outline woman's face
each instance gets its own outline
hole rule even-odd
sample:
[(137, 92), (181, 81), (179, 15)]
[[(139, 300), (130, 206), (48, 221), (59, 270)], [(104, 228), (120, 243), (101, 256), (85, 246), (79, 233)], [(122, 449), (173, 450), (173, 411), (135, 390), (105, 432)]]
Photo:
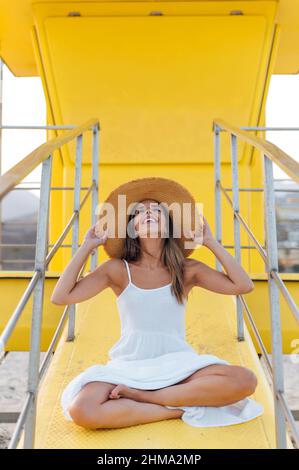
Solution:
[(134, 226), (135, 230), (139, 237), (144, 238), (157, 238), (161, 237), (161, 234), (164, 234), (166, 229), (166, 219), (164, 211), (161, 205), (159, 205), (159, 202), (152, 199), (146, 199), (141, 201), (137, 204), (133, 210), (134, 220)]

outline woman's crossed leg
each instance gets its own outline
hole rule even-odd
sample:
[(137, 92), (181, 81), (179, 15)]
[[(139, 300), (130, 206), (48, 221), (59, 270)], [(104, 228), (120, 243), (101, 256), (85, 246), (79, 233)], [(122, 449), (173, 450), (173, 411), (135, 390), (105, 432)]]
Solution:
[(172, 410), (158, 404), (138, 402), (132, 399), (126, 398), (120, 398), (117, 400), (109, 399), (109, 395), (116, 385), (105, 382), (95, 381), (86, 384), (75, 397), (68, 409), (70, 415), (75, 423), (80, 426), (91, 429), (104, 428), (118, 428), (176, 418), (182, 417), (183, 411), (179, 409)]
[(237, 365), (224, 365), (214, 364), (200, 369), (185, 379), (173, 385), (155, 390), (144, 390), (128, 387), (122, 384), (117, 385), (101, 381), (90, 382), (84, 386), (74, 399), (68, 410), (75, 423), (88, 428), (116, 428), (180, 417), (184, 411), (180, 409), (169, 409), (165, 406), (221, 406), (239, 401), (254, 392), (257, 384), (257, 378), (251, 370)]
[(109, 396), (110, 398), (117, 399), (121, 397), (131, 398), (137, 401), (147, 402), (167, 406), (222, 406), (234, 403), (250, 395), (254, 392), (257, 385), (257, 378), (253, 372), (248, 368), (236, 365), (222, 364), (213, 364), (200, 369), (182, 381), (170, 386), (154, 390), (147, 390), (137, 389), (120, 384), (114, 387)]

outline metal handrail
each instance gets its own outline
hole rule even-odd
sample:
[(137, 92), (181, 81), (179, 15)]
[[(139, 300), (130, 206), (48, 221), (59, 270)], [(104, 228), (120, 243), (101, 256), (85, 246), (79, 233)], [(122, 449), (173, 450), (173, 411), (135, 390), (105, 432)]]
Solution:
[[(273, 269), (269, 271), (271, 276), (274, 279), (285, 298), (294, 316), (299, 324), (299, 310), (284, 283), (277, 272)], [(268, 258), (266, 253), (263, 249), (246, 223), (239, 213), (233, 210), (234, 216), (239, 219), (239, 220), (254, 243), (255, 243), (259, 253), (263, 259), (266, 265), (268, 262)], [(233, 203), (227, 195), (224, 190), (222, 191), (229, 202), (233, 209)], [(221, 183), (219, 183), (220, 188), (223, 189)]]
[[(262, 356), (264, 357), (266, 367), (271, 381), (273, 384), (273, 369), (271, 364), (264, 344), (256, 326), (253, 318), (249, 308), (243, 296), (240, 293), (240, 299), (247, 315), (249, 321), (253, 330), (255, 337), (260, 347), (262, 352)], [(284, 393), (278, 390), (276, 393), (283, 407), (290, 430), (294, 438), (297, 448), (299, 448), (299, 438), (297, 429), (297, 425), (293, 415), (290, 411)]]
[[(60, 186), (58, 187), (51, 187), (50, 190), (73, 190), (76, 188), (72, 187), (68, 187)], [(41, 188), (39, 187), (27, 187), (23, 188), (19, 187), (15, 187), (11, 190), (38, 190)], [(88, 187), (81, 187), (80, 190), (84, 190), (88, 189)], [(20, 183), (23, 184), (23, 183), (24, 182)]]
[[(33, 276), (18, 305), (10, 318), (8, 323), (2, 333), (0, 337), (0, 344), (6, 344), (12, 334), (17, 322), (21, 315), (40, 276), (40, 272), (36, 270)], [(78, 213), (74, 211), (70, 219), (67, 223), (62, 233), (59, 237), (57, 241), (53, 246), (52, 250), (46, 255), (44, 267), (46, 268), (58, 249), (72, 227), (76, 218), (78, 218)], [(87, 199), (88, 195), (93, 185), (92, 183), (88, 192), (82, 201), (80, 206), (80, 210), (84, 205)]]
[[(99, 125), (97, 119), (95, 118), (89, 120), (82, 125), (67, 131), (64, 135), (54, 138), (42, 144), (24, 158), (8, 171), (4, 175), (0, 176), (0, 200), (23, 179), (33, 171), (39, 164), (44, 162), (56, 150), (60, 149), (61, 147), (75, 138), (79, 138), (85, 131), (92, 129)], [(20, 126), (24, 128), (33, 128), (33, 126)], [(18, 126), (10, 126), (10, 128), (18, 128)], [(54, 127), (64, 129), (64, 128), (60, 126)], [(2, 126), (3, 129), (8, 126)]]
[[(24, 448), (33, 448), (34, 444), (36, 420), (36, 403), (39, 386), (63, 328), (68, 314), (69, 314), (69, 323), (68, 340), (72, 340), (74, 336), (75, 322), (75, 304), (67, 305), (64, 311), (41, 366), (40, 365), (40, 347), (41, 327), (45, 274), (46, 268), (66, 237), (71, 228), (73, 237), (72, 242), (72, 255), (74, 255), (79, 245), (78, 241), (79, 225), (79, 214), (91, 193), (92, 199), (92, 226), (96, 221), (96, 209), (98, 202), (98, 178), (99, 126), (98, 120), (92, 119), (68, 132), (62, 137), (55, 138), (37, 148), (0, 178), (0, 200), (23, 178), (42, 162), (41, 193), (37, 232), (36, 252), (34, 273), (29, 284), (22, 296), (8, 323), (0, 336), (0, 352), (4, 351), (5, 346), (13, 331), (32, 293), (33, 293), (33, 300), (30, 349), (28, 375), (28, 388), (25, 401), (8, 448), (16, 448), (20, 438), (23, 427), (25, 426), (24, 443)], [(58, 239), (54, 244), (51, 250), (47, 254), (48, 240), (48, 226), (52, 168), (52, 158), (53, 152), (75, 137), (77, 141), (76, 147), (74, 199), (74, 211)], [(92, 182), (80, 203), (82, 160), (82, 143), (83, 133), (91, 129), (93, 133), (92, 164)], [(91, 270), (95, 269), (97, 262), (97, 250), (92, 250), (91, 255)], [(87, 258), (79, 273), (78, 278), (83, 274), (88, 258)], [(71, 126), (64, 126), (66, 130)], [(60, 125), (55, 128), (62, 128)], [(21, 128), (29, 128), (25, 126)]]
[[(239, 191), (246, 191), (251, 192), (249, 191), (256, 192), (262, 192), (265, 190), (262, 188), (239, 188)], [(299, 192), (299, 189), (296, 188), (292, 189), (284, 189), (274, 188), (274, 191), (277, 192)], [(232, 188), (223, 188), (228, 191), (232, 191)], [(23, 189), (28, 189), (26, 188), (20, 188)], [(32, 188), (35, 189), (37, 188)]]
[[(287, 448), (286, 435), (288, 425), (297, 447), (299, 447), (299, 435), (295, 421), (289, 408), (284, 393), (282, 343), (280, 317), (279, 289), (282, 293), (295, 319), (299, 322), (299, 310), (287, 288), (278, 273), (278, 262), (275, 211), (273, 176), (273, 161), (293, 179), (299, 183), (299, 164), (287, 154), (273, 144), (256, 136), (248, 136), (244, 130), (228, 124), (220, 119), (213, 120), (215, 171), (214, 179), (215, 185), (215, 215), (216, 239), (221, 242), (222, 225), (221, 216), (221, 194), (222, 192), (233, 210), (234, 222), (235, 258), (240, 263), (240, 228), (241, 224), (254, 243), (267, 268), (270, 301), (271, 323), (271, 337), (273, 361), (274, 365), (273, 370), (268, 357), (267, 352), (249, 309), (242, 295), (236, 295), (238, 340), (244, 340), (244, 322), (242, 308), (245, 309), (254, 333), (260, 347), (273, 383), (273, 394), (275, 410), (275, 420), (276, 442), (278, 448)], [(264, 208), (266, 227), (266, 245), (264, 250), (245, 221), (240, 214), (239, 201), (239, 187), (237, 149), (237, 138), (243, 140), (262, 152), (264, 156), (264, 174), (265, 182), (263, 190), (265, 198)], [(226, 131), (230, 133), (231, 139), (232, 183), (233, 200), (231, 200), (227, 193), (228, 188), (224, 188), (221, 183), (220, 138), (220, 131)], [(216, 267), (220, 272), (221, 268), (220, 262), (216, 258)], [(251, 130), (248, 126), (245, 130)]]
[[(46, 370), (47, 366), (50, 361), (51, 355), (55, 348), (56, 344), (64, 326), (68, 311), (70, 309), (71, 305), (70, 304), (65, 307), (64, 311), (57, 328), (44, 358), (41, 366), (39, 372), (39, 379), (41, 380)], [(88, 257), (85, 262), (82, 266), (80, 270), (78, 276), (78, 280), (81, 277), (85, 269), (87, 263)]]
[[(299, 183), (299, 163), (285, 152), (278, 147), (274, 144), (270, 142), (255, 135), (249, 135), (240, 128), (229, 124), (225, 121), (221, 119), (216, 118), (213, 122), (213, 129), (216, 133), (217, 128), (219, 132), (224, 131), (229, 132), (231, 135), (239, 138), (243, 141), (251, 145), (268, 157), (271, 161), (275, 163), (287, 174), (294, 180)], [(246, 129), (250, 129), (247, 126)]]
[(243, 296), (244, 295), (238, 294), (240, 295), (240, 299), (245, 310), (247, 314), (248, 319), (252, 328), (256, 339), (261, 349), (263, 357), (264, 357), (267, 369), (270, 376), (271, 377), (272, 377), (273, 371), (271, 363), (270, 363), (266, 348), (260, 335), (256, 326), (252, 315), (246, 301), (245, 300)]

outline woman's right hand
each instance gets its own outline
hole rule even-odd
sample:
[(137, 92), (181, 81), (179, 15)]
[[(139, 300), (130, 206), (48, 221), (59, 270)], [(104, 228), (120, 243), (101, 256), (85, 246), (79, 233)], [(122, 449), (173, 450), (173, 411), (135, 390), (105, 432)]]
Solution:
[(100, 233), (97, 224), (94, 224), (86, 233), (84, 239), (84, 243), (87, 243), (92, 249), (96, 248), (100, 245), (104, 244), (107, 240), (108, 236), (108, 231), (107, 229)]

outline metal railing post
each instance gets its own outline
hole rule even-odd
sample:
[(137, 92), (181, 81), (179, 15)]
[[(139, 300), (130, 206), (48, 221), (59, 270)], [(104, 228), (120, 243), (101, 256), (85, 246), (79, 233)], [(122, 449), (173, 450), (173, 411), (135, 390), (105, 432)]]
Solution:
[[(215, 230), (216, 240), (221, 244), (222, 236), (222, 224), (221, 201), (221, 194), (220, 183), (221, 173), (220, 136), (220, 131), (219, 126), (215, 124), (214, 127), (214, 163), (215, 171), (214, 175), (215, 179), (214, 183), (215, 211)], [(222, 270), (222, 266), (220, 262), (216, 256), (215, 263), (216, 261), (216, 269), (221, 272)]]
[(43, 162), (42, 169), (41, 184), (36, 246), (35, 266), (35, 270), (39, 271), (41, 275), (37, 281), (33, 295), (33, 302), (31, 328), (30, 349), (28, 375), (28, 392), (32, 397), (25, 423), (24, 448), (33, 448), (35, 437), (36, 413), (37, 395), (39, 384), (40, 346), (43, 308), (45, 268), (45, 263), (47, 252), (48, 228), (51, 175), (52, 163), (52, 154)]
[[(92, 180), (93, 184), (92, 193), (92, 200), (91, 204), (92, 208), (91, 213), (91, 222), (93, 226), (96, 223), (97, 217), (98, 194), (99, 170), (99, 123), (93, 127), (93, 138), (92, 161)], [(98, 263), (98, 250), (96, 249), (91, 252), (91, 262), (90, 260), (91, 271), (95, 270)]]
[[(234, 246), (235, 257), (236, 261), (241, 265), (241, 259), (240, 236), (240, 223), (235, 213), (239, 213), (239, 193), (238, 170), (237, 147), (237, 138), (235, 134), (231, 134), (231, 148), (232, 170), (232, 181), (233, 203), (233, 208), (234, 238)], [(236, 298), (237, 316), (237, 337), (239, 341), (244, 341), (244, 324), (242, 306), (241, 301), (239, 296), (237, 294)]]
[[(79, 243), (79, 229), (80, 207), (80, 190), (81, 184), (82, 150), (82, 143), (83, 137), (81, 133), (76, 140), (76, 159), (75, 164), (74, 205), (74, 211), (76, 214), (76, 216), (72, 230), (72, 258), (78, 249)], [(75, 334), (74, 335), (75, 327), (75, 318), (76, 304), (72, 304), (70, 307), (69, 312), (68, 333), (66, 341), (73, 341)]]
[(272, 357), (273, 379), (276, 429), (276, 440), (277, 448), (286, 448), (286, 424), (284, 418), (283, 408), (277, 395), (277, 391), (284, 392), (283, 364), (282, 347), (282, 341), (280, 315), (280, 306), (279, 289), (274, 279), (271, 275), (272, 270), (278, 272), (277, 238), (276, 231), (275, 200), (273, 178), (273, 165), (271, 160), (264, 154), (264, 208), (265, 230), (267, 257), (266, 269), (268, 277), (268, 288), (270, 304), (271, 324), (271, 343)]

